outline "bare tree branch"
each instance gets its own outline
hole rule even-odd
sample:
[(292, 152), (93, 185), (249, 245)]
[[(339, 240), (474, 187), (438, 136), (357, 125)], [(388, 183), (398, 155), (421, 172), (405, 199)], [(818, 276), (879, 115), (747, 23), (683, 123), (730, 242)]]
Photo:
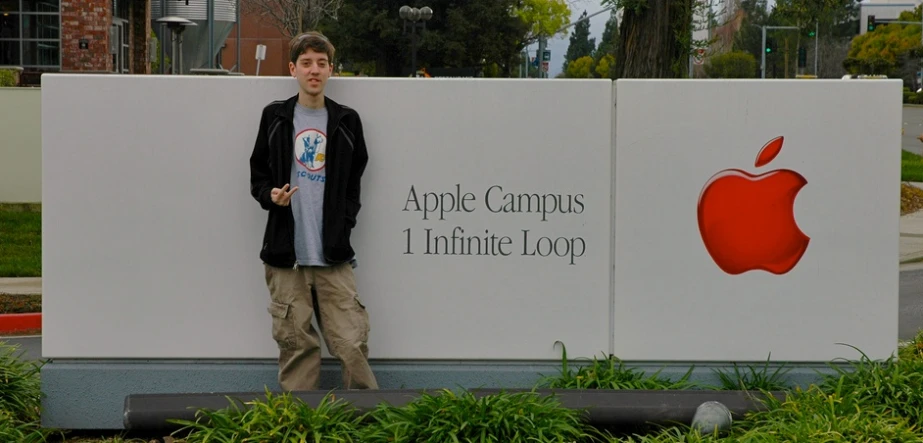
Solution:
[(242, 10), (250, 14), (255, 14), (260, 17), (260, 21), (276, 28), (287, 37), (291, 38), (305, 31), (315, 30), (320, 22), (326, 17), (336, 20), (339, 9), (343, 6), (344, 0), (241, 0)]

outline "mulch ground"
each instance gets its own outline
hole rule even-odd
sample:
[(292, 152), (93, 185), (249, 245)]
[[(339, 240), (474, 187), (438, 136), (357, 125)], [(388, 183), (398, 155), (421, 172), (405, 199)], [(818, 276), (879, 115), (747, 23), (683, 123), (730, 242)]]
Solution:
[(903, 183), (901, 185), (901, 215), (909, 214), (923, 209), (923, 190), (915, 186)]

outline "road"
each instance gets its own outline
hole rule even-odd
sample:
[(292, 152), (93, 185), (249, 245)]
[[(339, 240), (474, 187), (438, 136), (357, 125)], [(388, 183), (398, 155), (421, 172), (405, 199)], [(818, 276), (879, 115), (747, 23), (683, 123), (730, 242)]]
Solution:
[(900, 295), (899, 310), (899, 336), (900, 340), (909, 340), (913, 338), (917, 331), (923, 327), (923, 269), (915, 269), (901, 272), (899, 282), (899, 291)]
[(923, 143), (918, 138), (923, 132), (923, 107), (911, 107), (905, 106), (903, 109), (903, 123), (904, 133), (902, 137), (902, 148), (908, 151), (923, 155)]

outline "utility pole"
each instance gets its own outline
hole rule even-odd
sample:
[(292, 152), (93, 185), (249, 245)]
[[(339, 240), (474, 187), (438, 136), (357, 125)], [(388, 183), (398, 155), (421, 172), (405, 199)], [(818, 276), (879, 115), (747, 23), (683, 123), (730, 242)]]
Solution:
[(538, 44), (538, 51), (536, 55), (536, 59), (538, 63), (538, 70), (539, 78), (546, 78), (546, 74), (543, 69), (544, 63), (544, 53), (546, 46), (546, 39), (544, 35), (540, 33)]
[[(762, 30), (762, 47), (761, 76), (762, 80), (766, 78), (766, 33), (767, 29), (793, 29), (797, 30), (801, 28), (790, 26), (766, 26), (761, 26)], [(787, 69), (786, 71), (786, 77), (787, 75)], [(787, 64), (787, 58), (786, 61)]]
[(818, 68), (819, 36), (819, 21), (816, 20), (815, 39), (815, 43), (814, 66), (814, 76), (819, 79)]

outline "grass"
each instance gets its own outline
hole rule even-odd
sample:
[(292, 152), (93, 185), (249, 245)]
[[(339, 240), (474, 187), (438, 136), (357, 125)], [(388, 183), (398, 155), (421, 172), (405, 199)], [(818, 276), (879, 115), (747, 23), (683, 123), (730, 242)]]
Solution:
[(41, 393), (39, 377), (40, 365), (22, 360), (18, 347), (0, 342), (0, 386), (0, 441), (25, 443), (44, 442), (54, 431), (46, 429), (42, 429), (39, 425), (41, 401)]
[(749, 367), (745, 370), (741, 370), (736, 363), (733, 366), (733, 372), (717, 370), (715, 371), (721, 384), (721, 389), (730, 390), (776, 391), (783, 391), (787, 389), (784, 377), (791, 369), (784, 369), (784, 365), (780, 366), (770, 373), (770, 354), (765, 365), (758, 369), (753, 367)]
[(901, 181), (923, 182), (923, 157), (917, 154), (902, 149), (901, 166)]
[(41, 212), (25, 211), (4, 206), (0, 210), (0, 277), (40, 277), (42, 260), (41, 237)]
[(562, 342), (562, 368), (557, 376), (541, 378), (537, 386), (541, 388), (574, 389), (651, 390), (690, 389), (697, 386), (688, 380), (692, 372), (692, 368), (678, 380), (661, 377), (658, 371), (648, 376), (638, 369), (625, 367), (622, 361), (614, 357), (594, 358), (590, 361), (586, 359), (577, 359), (590, 362), (572, 369), (568, 363), (566, 348)]

